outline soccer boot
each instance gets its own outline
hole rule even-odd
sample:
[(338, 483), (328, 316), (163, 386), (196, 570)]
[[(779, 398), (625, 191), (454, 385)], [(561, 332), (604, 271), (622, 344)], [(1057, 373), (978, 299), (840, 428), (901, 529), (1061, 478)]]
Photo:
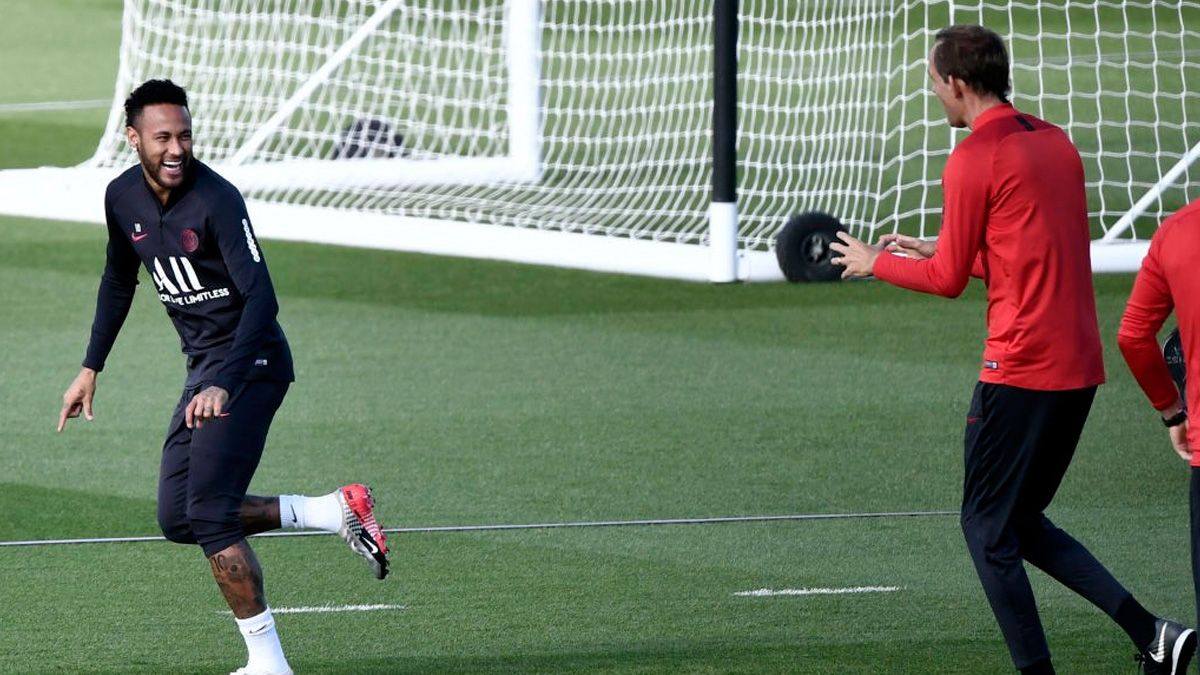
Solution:
[(374, 501), (370, 488), (361, 484), (352, 484), (341, 487), (337, 492), (337, 497), (342, 509), (343, 521), (338, 533), (344, 539), (352, 550), (362, 556), (368, 563), (377, 579), (384, 579), (389, 571), (388, 552), (386, 536), (377, 522), (373, 513)]
[(293, 675), (293, 671), (289, 669), (285, 671), (280, 672), (252, 669), (244, 666), (233, 671), (229, 675)]
[(1148, 675), (1184, 675), (1196, 650), (1197, 638), (1196, 632), (1180, 624), (1164, 619), (1158, 619), (1155, 624), (1155, 637), (1146, 650), (1139, 654), (1137, 658), (1144, 672)]

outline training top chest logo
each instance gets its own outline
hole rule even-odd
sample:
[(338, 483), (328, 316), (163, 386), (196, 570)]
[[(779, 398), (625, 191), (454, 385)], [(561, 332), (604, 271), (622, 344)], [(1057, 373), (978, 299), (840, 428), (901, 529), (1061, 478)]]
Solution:
[(199, 247), (199, 238), (195, 230), (186, 227), (181, 234), (181, 246), (186, 253), (194, 253)]

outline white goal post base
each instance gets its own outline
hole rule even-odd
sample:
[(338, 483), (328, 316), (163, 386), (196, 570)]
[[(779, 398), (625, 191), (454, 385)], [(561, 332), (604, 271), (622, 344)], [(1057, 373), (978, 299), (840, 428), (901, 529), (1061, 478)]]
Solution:
[[(365, 213), (249, 200), (247, 204), (257, 232), (263, 238), (507, 261), (598, 271), (697, 281), (712, 281), (711, 250), (708, 246), (575, 233)], [(103, 223), (103, 198), (106, 187), (114, 175), (113, 169), (65, 168), (0, 170), (0, 212), (15, 216), (96, 223)], [(1136, 272), (1148, 249), (1149, 241), (1106, 243), (1092, 242), (1092, 265), (1095, 272)], [(737, 255), (737, 280), (750, 282), (783, 281), (774, 251), (740, 250)]]
[[(617, 237), (600, 237), (586, 234), (387, 215), (246, 200), (257, 235), (263, 238), (505, 261), (693, 281), (711, 281), (712, 264), (709, 246)], [(103, 201), (106, 187), (115, 175), (113, 169), (51, 168), (0, 170), (0, 213), (14, 216), (104, 224)], [(783, 281), (774, 251), (738, 251), (737, 281)]]

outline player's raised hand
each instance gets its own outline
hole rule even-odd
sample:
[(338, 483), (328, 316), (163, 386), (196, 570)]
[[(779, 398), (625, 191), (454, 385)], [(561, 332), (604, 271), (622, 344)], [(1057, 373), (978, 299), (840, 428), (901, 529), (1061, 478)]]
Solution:
[(881, 236), (877, 243), (890, 253), (901, 254), (914, 259), (927, 259), (932, 257), (936, 251), (936, 241), (929, 241), (897, 233), (891, 233)]
[(67, 419), (79, 417), (81, 412), (88, 421), (94, 418), (92, 405), (96, 386), (97, 371), (84, 367), (76, 377), (63, 396), (63, 403), (56, 431), (61, 432), (65, 427)]
[(188, 428), (202, 428), (204, 423), (221, 417), (225, 406), (229, 399), (229, 394), (225, 389), (215, 386), (209, 386), (195, 395), (188, 405), (185, 411), (185, 421)]

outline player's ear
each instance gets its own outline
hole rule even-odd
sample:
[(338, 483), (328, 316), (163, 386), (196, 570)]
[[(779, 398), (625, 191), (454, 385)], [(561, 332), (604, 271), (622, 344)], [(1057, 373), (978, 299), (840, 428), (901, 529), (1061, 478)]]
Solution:
[(136, 129), (131, 126), (126, 126), (125, 131), (128, 145), (136, 152), (138, 149), (138, 134)]

